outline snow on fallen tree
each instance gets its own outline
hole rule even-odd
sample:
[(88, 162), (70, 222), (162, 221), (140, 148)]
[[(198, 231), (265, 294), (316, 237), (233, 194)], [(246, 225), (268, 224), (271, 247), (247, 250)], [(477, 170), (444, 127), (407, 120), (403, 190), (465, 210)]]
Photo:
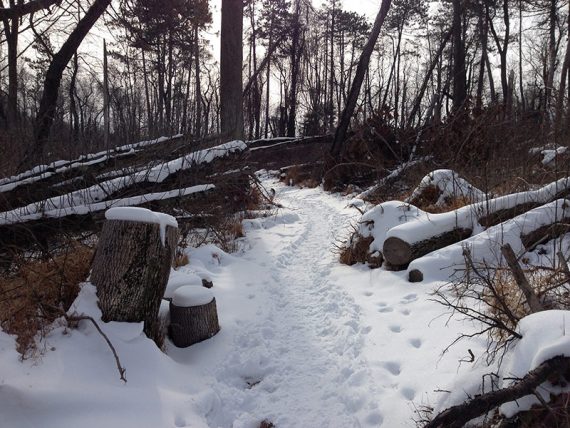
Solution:
[(162, 137), (155, 139), (122, 146), (92, 154), (83, 155), (73, 160), (61, 160), (55, 161), (47, 165), (40, 165), (14, 176), (0, 179), (0, 193), (11, 191), (18, 187), (40, 181), (61, 173), (106, 162), (108, 160), (131, 155), (136, 153), (144, 148), (160, 143), (182, 138), (182, 133), (171, 137)]
[(409, 271), (417, 270), (423, 273), (425, 278), (438, 279), (451, 277), (456, 269), (465, 265), (464, 250), (468, 249), (474, 264), (495, 263), (501, 261), (500, 247), (508, 243), (517, 254), (534, 248), (541, 240), (536, 241), (530, 246), (527, 237), (533, 235), (537, 231), (549, 231), (551, 237), (555, 237), (553, 232), (566, 233), (570, 231), (570, 200), (560, 199), (529, 211), (512, 219), (490, 228), (464, 240), (439, 249), (412, 261), (408, 267)]
[(20, 209), (0, 214), (0, 226), (5, 226), (24, 223), (36, 220), (51, 218), (62, 218), (74, 215), (83, 215), (97, 213), (115, 207), (125, 207), (142, 205), (147, 203), (191, 196), (210, 191), (216, 188), (214, 184), (204, 184), (163, 192), (159, 192), (149, 193), (142, 195), (90, 203), (72, 205), (49, 210), (35, 211), (28, 213)]
[(466, 201), (468, 203), (474, 203), (482, 201), (486, 199), (486, 194), (472, 185), (453, 170), (445, 169), (441, 169), (430, 172), (422, 179), (419, 185), (406, 200), (410, 204), (422, 207), (432, 205), (439, 207), (444, 207), (451, 204), (456, 200)]
[(396, 269), (405, 269), (411, 261), (439, 249), (478, 233), (489, 227), (496, 225), (515, 216), (534, 208), (566, 196), (570, 193), (570, 178), (564, 178), (534, 191), (516, 193), (466, 206), (446, 213), (428, 215), (420, 217), (414, 221), (394, 227), (387, 232), (386, 239), (383, 244), (383, 255), (390, 266)]
[[(461, 427), (472, 420), (486, 414), (497, 407), (504, 418), (511, 418), (521, 412), (529, 411), (535, 405), (547, 406), (551, 399), (557, 395), (568, 391), (567, 383), (568, 379), (564, 379), (570, 369), (570, 337), (566, 333), (570, 328), (570, 311), (558, 310), (550, 310), (531, 314), (520, 320), (517, 326), (517, 332), (522, 338), (511, 347), (504, 356), (499, 372), (497, 390), (490, 391), (482, 385), (473, 384), (475, 378), (477, 383), (481, 383), (482, 377), (469, 374), (463, 378), (457, 379), (449, 395), (445, 396), (435, 407), (436, 416), (427, 424), (425, 428)], [(465, 401), (466, 391), (477, 391), (484, 391), (479, 395), (474, 395)]]
[(76, 207), (87, 207), (105, 201), (112, 195), (122, 190), (141, 183), (161, 183), (174, 174), (183, 171), (188, 170), (198, 165), (210, 163), (216, 159), (224, 157), (230, 154), (242, 151), (248, 147), (241, 141), (233, 141), (215, 147), (194, 152), (176, 159), (143, 169), (132, 174), (107, 180), (84, 189), (51, 198), (9, 211), (0, 213), (0, 225), (5, 225), (37, 219), (47, 216), (54, 216), (53, 213), (71, 211)]

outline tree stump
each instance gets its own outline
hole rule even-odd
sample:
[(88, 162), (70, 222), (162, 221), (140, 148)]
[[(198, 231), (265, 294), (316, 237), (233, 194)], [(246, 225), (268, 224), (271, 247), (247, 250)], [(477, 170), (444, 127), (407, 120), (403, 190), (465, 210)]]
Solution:
[(144, 322), (144, 331), (147, 336), (159, 343), (161, 337), (158, 316), (160, 305), (168, 280), (178, 238), (178, 230), (176, 221), (173, 217), (141, 208), (112, 208), (106, 212), (106, 219), (92, 266), (91, 282), (96, 286), (103, 321)]
[(170, 322), (169, 331), (170, 337), (176, 347), (187, 347), (207, 339), (213, 336), (220, 330), (217, 313), (216, 302), (213, 293), (208, 289), (198, 286), (184, 286), (176, 290), (170, 303)]

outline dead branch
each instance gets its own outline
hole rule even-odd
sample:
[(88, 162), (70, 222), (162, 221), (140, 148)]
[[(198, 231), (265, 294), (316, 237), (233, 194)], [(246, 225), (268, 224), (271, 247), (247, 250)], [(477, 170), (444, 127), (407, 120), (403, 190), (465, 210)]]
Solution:
[(126, 369), (122, 365), (120, 361), (119, 357), (112, 343), (106, 334), (102, 330), (98, 324), (95, 319), (90, 316), (83, 314), (68, 314), (60, 308), (56, 307), (56, 306), (40, 303), (41, 310), (45, 312), (46, 310), (48, 311), (55, 312), (64, 318), (69, 325), (69, 323), (78, 322), (84, 320), (90, 321), (94, 326), (98, 332), (104, 339), (113, 354), (120, 375), (120, 379), (127, 384), (127, 380), (125, 375)]
[(491, 410), (500, 406), (505, 403), (517, 400), (525, 396), (534, 394), (536, 388), (553, 376), (563, 373), (570, 368), (570, 358), (566, 357), (558, 356), (544, 362), (525, 376), (519, 381), (511, 386), (495, 391), (476, 396), (462, 404), (451, 407), (438, 414), (432, 421), (425, 425), (425, 428), (458, 428), (463, 426), (471, 420), (485, 414)]
[(539, 312), (545, 309), (534, 292), (525, 275), (510, 244), (506, 244), (501, 247), (501, 251), (512, 273), (517, 285), (524, 295), (531, 312)]

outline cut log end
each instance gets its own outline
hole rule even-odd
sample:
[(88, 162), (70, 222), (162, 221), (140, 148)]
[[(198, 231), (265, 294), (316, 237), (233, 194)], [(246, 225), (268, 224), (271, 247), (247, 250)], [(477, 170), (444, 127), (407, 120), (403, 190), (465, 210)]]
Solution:
[(405, 266), (411, 262), (412, 258), (412, 249), (410, 244), (397, 237), (390, 237), (384, 241), (383, 252), (384, 257), (389, 264), (394, 267), (400, 267)]

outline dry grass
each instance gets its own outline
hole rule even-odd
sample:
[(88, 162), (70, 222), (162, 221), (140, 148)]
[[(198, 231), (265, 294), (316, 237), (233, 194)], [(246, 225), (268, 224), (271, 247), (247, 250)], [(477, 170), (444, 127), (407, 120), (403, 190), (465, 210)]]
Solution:
[(339, 261), (343, 264), (351, 266), (357, 263), (366, 263), (369, 258), (369, 249), (370, 245), (374, 239), (373, 237), (365, 237), (355, 232), (353, 236), (350, 239), (350, 244), (339, 248)]
[(188, 255), (182, 252), (177, 250), (177, 252), (175, 258), (174, 257), (172, 268), (177, 269), (180, 267), (185, 266), (189, 264), (189, 260)]
[(67, 310), (77, 296), (79, 289), (79, 284), (87, 278), (93, 254), (93, 249), (77, 243), (71, 243), (63, 253), (46, 260), (21, 260), (17, 271), (12, 275), (0, 278), (0, 325), (4, 331), (17, 336), (17, 350), (25, 357), (32, 355), (36, 349), (35, 337), (38, 332), (43, 332), (60, 315), (49, 310), (49, 306)]

